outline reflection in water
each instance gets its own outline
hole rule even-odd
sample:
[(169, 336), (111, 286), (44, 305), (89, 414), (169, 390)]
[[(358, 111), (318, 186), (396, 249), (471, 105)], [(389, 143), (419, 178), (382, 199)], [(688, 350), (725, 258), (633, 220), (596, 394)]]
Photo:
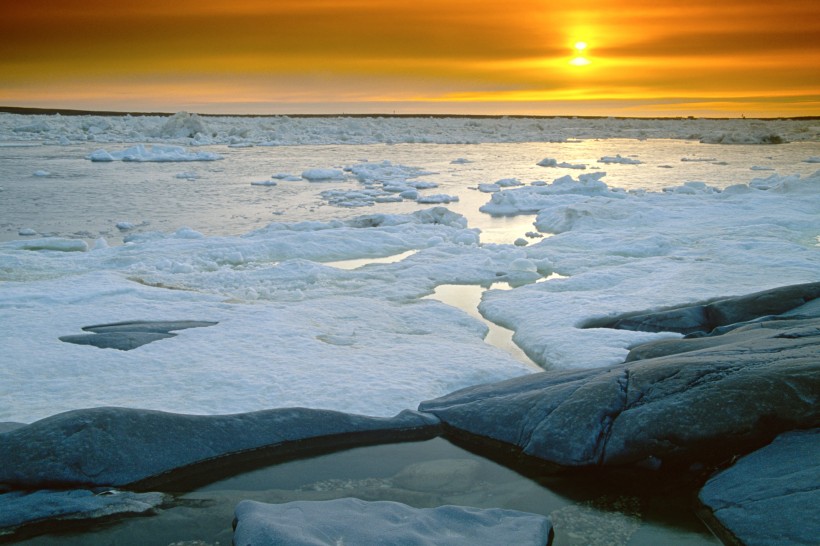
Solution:
[(398, 262), (418, 252), (418, 250), (413, 249), (402, 253), (379, 258), (367, 258), (344, 260), (329, 262), (325, 262), (324, 265), (330, 266), (338, 269), (351, 270), (356, 269), (371, 264), (385, 264)]
[[(529, 365), (536, 371), (544, 371), (531, 360), (514, 342), (512, 337), (515, 332), (485, 319), (478, 310), (478, 306), (486, 289), (478, 285), (438, 285), (433, 293), (425, 298), (434, 299), (462, 310), (485, 323), (490, 328), (484, 341), (505, 351), (518, 360)], [(492, 289), (512, 289), (508, 283), (496, 283), (491, 286)]]
[(282, 503), (300, 500), (315, 501), (352, 497), (368, 501), (390, 500), (419, 508), (453, 505), (516, 510), (550, 516), (555, 529), (555, 546), (607, 544), (629, 546), (668, 544), (699, 546), (720, 544), (693, 514), (690, 502), (691, 488), (660, 491), (660, 486), (640, 491), (574, 473), (565, 475), (527, 468), (515, 470), (455, 445), (441, 437), (423, 441), (363, 447), (268, 466), (262, 461), (253, 469), (208, 484), (178, 489), (173, 502), (151, 517), (132, 517), (108, 524), (93, 523), (70, 532), (49, 529), (52, 533), (19, 543), (43, 546), (98, 546), (112, 544), (125, 546), (151, 544), (197, 546), (228, 545), (232, 543), (232, 522), (236, 505), (246, 499), (269, 503)]

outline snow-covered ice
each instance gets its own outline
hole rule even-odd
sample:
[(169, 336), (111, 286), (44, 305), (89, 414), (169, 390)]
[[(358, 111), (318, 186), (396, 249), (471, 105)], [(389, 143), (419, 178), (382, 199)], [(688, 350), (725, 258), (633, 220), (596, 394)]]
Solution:
[(164, 145), (157, 145), (147, 146), (140, 144), (123, 150), (110, 152), (104, 149), (97, 150), (89, 155), (88, 159), (94, 162), (110, 162), (114, 161), (137, 162), (175, 162), (198, 161), (213, 161), (222, 159), (222, 155), (203, 151), (191, 152), (180, 146)]
[[(488, 326), (467, 312), (427, 298), (438, 286), (508, 284), (512, 289), (485, 291), (480, 308), (485, 318), (515, 331), (514, 340), (541, 366), (565, 368), (602, 366), (622, 359), (631, 345), (675, 335), (584, 328), (600, 318), (817, 280), (820, 269), (820, 174), (815, 173), (820, 131), (811, 121), (691, 120), (384, 118), (212, 118), (181, 113), (175, 116), (1, 116), (0, 149), (4, 200), (0, 201), (0, 421), (29, 422), (67, 409), (111, 405), (211, 415), (299, 405), (386, 417), (462, 387), (532, 373), (534, 368), (484, 341)], [(80, 333), (85, 325), (137, 320), (187, 320), (219, 322), (127, 351), (63, 343), (58, 337)], [(163, 161), (213, 159), (187, 174)], [(757, 139), (755, 146), (734, 143), (743, 131)], [(31, 179), (38, 169), (52, 173), (46, 185)], [(793, 144), (761, 147), (773, 134)], [(568, 158), (545, 169), (537, 164), (545, 157)], [(698, 143), (718, 137), (732, 145)], [(754, 165), (774, 169), (761, 178)], [(584, 165), (595, 171), (567, 173)]]

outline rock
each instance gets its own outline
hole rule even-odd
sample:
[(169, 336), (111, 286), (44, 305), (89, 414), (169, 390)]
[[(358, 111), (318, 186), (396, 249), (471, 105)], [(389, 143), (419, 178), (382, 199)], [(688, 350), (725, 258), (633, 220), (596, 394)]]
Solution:
[[(679, 339), (665, 339), (639, 345), (630, 350), (625, 362), (643, 359), (660, 357), (675, 354), (742, 343), (759, 338), (762, 334), (758, 329), (785, 330), (787, 335), (795, 336), (804, 322), (798, 319), (787, 320), (786, 317), (775, 317), (771, 320), (747, 323), (737, 328), (728, 328), (725, 334)], [(807, 319), (804, 324), (811, 330), (815, 327), (816, 319)]]
[(111, 332), (113, 333), (60, 336), (58, 339), (63, 342), (81, 345), (91, 345), (100, 348), (110, 348), (125, 351), (131, 350), (158, 340), (176, 337), (176, 334), (168, 334), (141, 332)]
[(212, 326), (219, 322), (197, 321), (128, 321), (115, 323), (95, 325), (83, 327), (82, 330), (92, 332), (92, 334), (62, 336), (58, 339), (64, 342), (83, 345), (91, 345), (101, 348), (110, 348), (127, 351), (158, 340), (170, 338), (177, 335), (169, 332), (183, 329)]
[(22, 423), (9, 421), (0, 422), (0, 433), (7, 432), (21, 427), (26, 426), (26, 423)]
[(636, 315), (620, 319), (610, 326), (611, 328), (635, 331), (647, 331), (654, 332), (669, 331), (687, 334), (695, 332), (712, 330), (709, 326), (705, 305), (698, 305), (674, 309), (666, 311)]
[(498, 383), (472, 387), (420, 405), (419, 410), (436, 414), (449, 428), (519, 446), (523, 452), (561, 465), (578, 466), (673, 463), (682, 465), (727, 459), (763, 445), (784, 431), (820, 425), (820, 358), (820, 319), (781, 322), (777, 328), (757, 328), (747, 337), (725, 337), (726, 343), (677, 354), (594, 369), (543, 372)]
[(707, 482), (699, 494), (701, 502), (712, 509), (717, 520), (743, 543), (749, 546), (774, 544), (783, 545), (803, 545), (816, 543), (820, 534), (820, 512), (816, 508), (820, 503), (820, 429), (789, 432), (777, 437), (771, 444), (740, 459), (732, 466), (716, 475)]
[(0, 484), (21, 489), (88, 486), (129, 486), (145, 489), (168, 479), (167, 473), (196, 465), (192, 470), (218, 467), (228, 455), (246, 454), (264, 448), (283, 453), (306, 452), (317, 447), (344, 447), (359, 444), (431, 435), (437, 430), (438, 421), (435, 417), (407, 411), (391, 418), (364, 417), (331, 411), (299, 408), (278, 409), (224, 416), (183, 415), (155, 411), (121, 408), (96, 408), (65, 412), (0, 435)]
[(706, 306), (706, 311), (710, 321), (716, 327), (750, 320), (767, 315), (777, 315), (788, 311), (820, 297), (820, 282), (787, 286), (739, 297), (726, 299), (711, 303)]
[(413, 464), (406, 467), (393, 477), (392, 481), (395, 486), (405, 489), (422, 492), (453, 491), (465, 491), (472, 487), (478, 479), (481, 464), (473, 459), (446, 459), (421, 462)]
[(698, 332), (708, 333), (720, 327), (739, 324), (762, 318), (771, 319), (770, 315), (779, 315), (804, 305), (820, 297), (820, 282), (781, 287), (747, 295), (649, 313), (631, 314), (602, 321), (593, 321), (586, 327), (608, 327), (620, 329), (656, 332), (667, 331), (691, 334)]
[(545, 516), (510, 510), (447, 506), (419, 509), (389, 501), (367, 502), (352, 497), (328, 501), (299, 501), (276, 505), (246, 500), (239, 503), (236, 509), (234, 543), (238, 546), (265, 546), (270, 545), (309, 546), (347, 544), (392, 544), (454, 546), (473, 546), (506, 544), (544, 546), (551, 540), (551, 524)]
[(161, 493), (139, 493), (111, 490), (98, 493), (85, 489), (61, 491), (44, 490), (33, 492), (13, 492), (0, 494), (0, 529), (7, 530), (46, 520), (81, 520), (102, 518), (120, 514), (139, 514), (149, 512), (162, 504), (166, 496)]

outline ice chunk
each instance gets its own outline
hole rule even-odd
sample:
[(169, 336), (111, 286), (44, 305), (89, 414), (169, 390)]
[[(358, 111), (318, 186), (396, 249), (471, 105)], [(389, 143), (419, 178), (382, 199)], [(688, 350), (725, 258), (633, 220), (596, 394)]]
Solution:
[(344, 179), (344, 175), (343, 171), (337, 169), (321, 168), (315, 168), (313, 169), (309, 169), (302, 172), (301, 177), (311, 182), (326, 181), (335, 181)]
[(206, 126), (201, 117), (197, 113), (192, 114), (185, 112), (178, 112), (166, 120), (155, 135), (166, 138), (194, 138), (197, 134), (206, 135), (212, 134)]
[(640, 160), (631, 158), (623, 157), (619, 154), (614, 155), (616, 156), (607, 156), (601, 157), (598, 161), (599, 163), (612, 164), (620, 164), (637, 165), (643, 163)]
[(459, 197), (454, 195), (440, 194), (433, 194), (435, 195), (420, 196), (415, 200), (421, 204), (446, 204), (459, 201)]
[(90, 161), (97, 162), (123, 161), (130, 162), (173, 162), (196, 161), (211, 161), (223, 159), (221, 155), (211, 152), (189, 152), (181, 146), (161, 145), (147, 146), (141, 144), (118, 152), (109, 152), (103, 149), (97, 150), (87, 157)]

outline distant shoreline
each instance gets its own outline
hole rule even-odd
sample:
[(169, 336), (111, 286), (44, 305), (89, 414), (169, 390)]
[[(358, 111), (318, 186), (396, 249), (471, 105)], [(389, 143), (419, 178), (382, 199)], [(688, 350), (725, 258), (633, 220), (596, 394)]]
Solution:
[[(203, 117), (227, 117), (250, 118), (273, 117), (310, 118), (445, 118), (490, 119), (512, 118), (521, 119), (584, 119), (655, 120), (686, 120), (690, 119), (713, 120), (792, 120), (796, 121), (815, 120), (820, 120), (820, 116), (748, 117), (744, 118), (722, 117), (674, 116), (663, 117), (659, 116), (649, 116), (645, 117), (637, 116), (568, 115), (476, 114), (405, 114), (371, 113), (301, 114), (213, 114), (197, 113)], [(84, 116), (91, 115), (113, 117), (128, 116), (172, 116), (176, 112), (135, 112), (80, 110), (75, 109), (22, 107), (0, 106), (0, 113), (24, 115), (43, 115)]]

